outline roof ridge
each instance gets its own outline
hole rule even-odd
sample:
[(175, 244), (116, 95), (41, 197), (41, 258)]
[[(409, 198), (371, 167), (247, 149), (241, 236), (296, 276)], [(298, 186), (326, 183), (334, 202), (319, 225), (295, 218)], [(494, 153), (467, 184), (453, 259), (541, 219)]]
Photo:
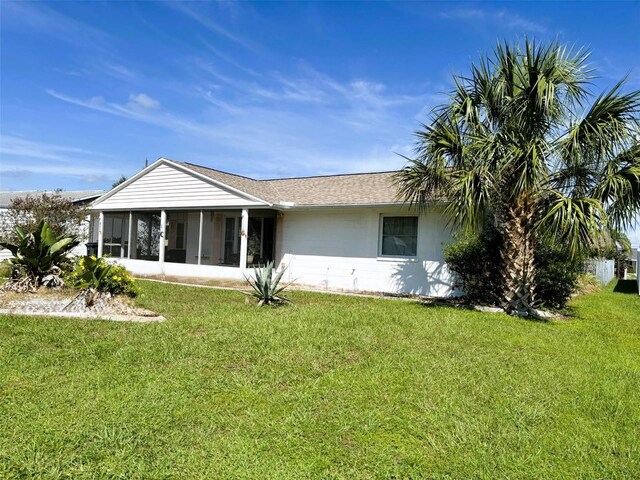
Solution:
[(220, 173), (237, 177), (253, 181), (261, 181), (247, 176), (229, 172), (202, 165), (196, 164), (191, 162), (177, 161), (167, 158), (167, 160), (176, 163), (205, 169), (214, 171)]
[(262, 179), (257, 181), (273, 182), (271, 181), (289, 180), (304, 179), (319, 178), (342, 177), (348, 176), (369, 175), (386, 174), (390, 174), (400, 172), (400, 170), (390, 170), (386, 171), (366, 172), (345, 173), (337, 174), (316, 175), (302, 176), (286, 177), (278, 178)]
[(267, 182), (283, 180), (303, 179), (312, 178), (340, 177), (344, 176), (369, 175), (392, 173), (396, 173), (401, 170), (389, 170), (369, 172), (342, 173), (336, 174), (312, 175), (306, 175), (276, 178), (256, 179), (248, 176), (230, 172), (202, 165), (196, 164), (191, 162), (179, 161), (174, 160), (164, 157), (166, 159), (175, 163), (202, 168), (220, 173), (237, 177), (257, 182)]

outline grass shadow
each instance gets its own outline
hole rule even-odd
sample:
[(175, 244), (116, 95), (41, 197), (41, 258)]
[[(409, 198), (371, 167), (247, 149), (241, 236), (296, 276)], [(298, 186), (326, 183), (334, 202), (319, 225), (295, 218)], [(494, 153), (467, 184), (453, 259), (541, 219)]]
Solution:
[(634, 294), (638, 295), (638, 288), (636, 280), (625, 280), (619, 279), (615, 285), (613, 291), (617, 293)]

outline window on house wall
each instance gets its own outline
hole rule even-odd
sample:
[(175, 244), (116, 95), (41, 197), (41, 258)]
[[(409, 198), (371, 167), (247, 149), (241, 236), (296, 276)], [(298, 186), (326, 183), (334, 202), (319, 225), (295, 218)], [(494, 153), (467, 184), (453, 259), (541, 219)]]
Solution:
[(380, 252), (382, 256), (400, 256), (413, 257), (417, 255), (417, 246), (418, 216), (383, 216), (381, 221), (382, 225), (381, 230)]

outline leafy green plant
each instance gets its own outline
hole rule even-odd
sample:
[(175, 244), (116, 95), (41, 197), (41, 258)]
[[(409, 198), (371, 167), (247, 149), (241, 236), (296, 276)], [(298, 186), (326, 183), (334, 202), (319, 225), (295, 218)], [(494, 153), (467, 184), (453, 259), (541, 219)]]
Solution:
[(16, 243), (20, 241), (15, 228), (19, 227), (26, 231), (34, 231), (41, 220), (45, 221), (54, 234), (60, 237), (79, 237), (82, 233), (82, 226), (88, 213), (86, 205), (64, 197), (61, 189), (57, 191), (35, 195), (17, 196), (10, 202), (7, 209), (3, 214), (3, 220), (0, 224), (0, 241)]
[(103, 258), (97, 258), (94, 256), (85, 256), (79, 258), (72, 270), (65, 279), (70, 285), (80, 289), (87, 289), (99, 292), (107, 292), (113, 295), (117, 295), (122, 294), (134, 297), (139, 294), (139, 288), (124, 266), (116, 264), (110, 264)]
[(64, 284), (61, 277), (67, 258), (68, 252), (79, 243), (76, 238), (56, 235), (45, 220), (41, 220), (33, 231), (27, 232), (19, 226), (15, 228), (18, 243), (0, 243), (2, 247), (6, 248), (14, 255), (9, 261), (12, 270), (10, 279), (3, 288), (20, 292), (32, 291), (41, 286), (52, 287), (58, 287)]
[(247, 294), (258, 300), (258, 306), (271, 305), (286, 303), (292, 303), (288, 299), (280, 294), (287, 288), (287, 285), (283, 286), (278, 285), (286, 269), (284, 267), (280, 272), (276, 272), (274, 277), (274, 262), (269, 262), (264, 266), (254, 268), (255, 279), (245, 276), (247, 282), (253, 288), (253, 292)]
[(489, 224), (478, 234), (469, 234), (459, 237), (457, 241), (444, 247), (444, 255), (448, 268), (455, 273), (455, 286), (461, 290), (466, 300), (473, 303), (496, 305), (500, 305), (500, 283), (501, 279), (500, 272), (500, 237), (497, 231)]
[[(501, 253), (502, 242), (500, 232), (488, 223), (480, 233), (463, 235), (458, 241), (444, 247), (445, 260), (450, 270), (456, 273), (456, 277), (465, 299), (473, 303), (501, 305), (502, 270)], [(583, 262), (581, 257), (572, 257), (559, 247), (548, 242), (537, 241), (534, 262), (536, 273), (536, 284), (532, 300), (534, 306), (555, 309), (562, 309), (576, 288), (578, 277), (583, 270)]]

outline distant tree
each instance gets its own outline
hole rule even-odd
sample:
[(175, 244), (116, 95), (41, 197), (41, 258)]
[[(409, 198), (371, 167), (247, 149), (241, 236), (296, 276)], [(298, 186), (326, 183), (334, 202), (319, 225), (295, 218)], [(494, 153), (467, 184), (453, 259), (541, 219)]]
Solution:
[(85, 206), (63, 197), (60, 190), (54, 192), (15, 198), (10, 203), (7, 211), (3, 213), (0, 223), (0, 240), (7, 242), (14, 242), (18, 240), (15, 233), (15, 227), (19, 227), (26, 231), (34, 231), (37, 225), (42, 221), (46, 222), (53, 233), (59, 237), (65, 236), (74, 237), (82, 234), (82, 226), (88, 214), (88, 210)]
[(120, 178), (112, 183), (112, 188), (114, 188), (123, 183), (128, 179), (126, 176), (122, 175)]
[(588, 51), (577, 52), (555, 43), (543, 45), (528, 41), (523, 46), (500, 43), (494, 54), (473, 65), (468, 76), (455, 78), (450, 101), (435, 110), (430, 123), (417, 132), (416, 156), (397, 177), (401, 197), (412, 205), (423, 206), (435, 200), (447, 199), (446, 213), (454, 223), (466, 230), (475, 230), (487, 219), (498, 229), (502, 246), (500, 253), (502, 284), (499, 292), (506, 312), (535, 314), (536, 248), (545, 241), (564, 249), (567, 255), (575, 258), (588, 252), (613, 230), (621, 230), (630, 225), (640, 208), (640, 91), (622, 92), (623, 82), (594, 98), (588, 87), (593, 77), (587, 63)]

